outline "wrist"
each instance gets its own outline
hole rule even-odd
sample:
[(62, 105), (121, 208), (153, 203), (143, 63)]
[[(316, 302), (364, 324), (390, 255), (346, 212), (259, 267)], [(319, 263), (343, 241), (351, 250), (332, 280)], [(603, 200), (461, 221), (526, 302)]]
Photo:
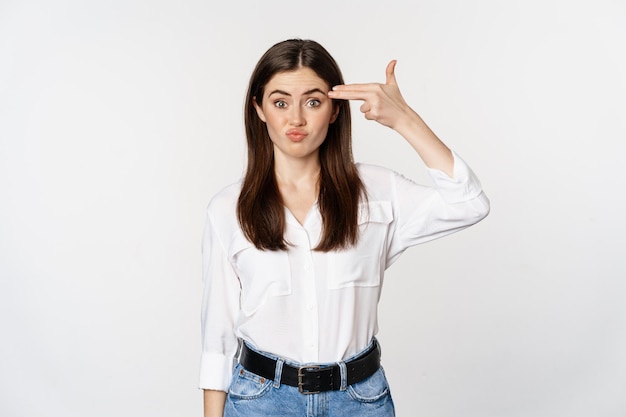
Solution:
[(404, 117), (400, 118), (394, 128), (398, 133), (410, 142), (417, 140), (424, 136), (434, 136), (434, 134), (419, 115), (413, 110), (409, 109)]

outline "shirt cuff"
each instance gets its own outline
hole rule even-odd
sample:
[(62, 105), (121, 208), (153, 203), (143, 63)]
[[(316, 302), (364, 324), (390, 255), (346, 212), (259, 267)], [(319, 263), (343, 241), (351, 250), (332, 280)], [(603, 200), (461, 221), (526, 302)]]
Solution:
[(435, 186), (446, 203), (453, 204), (468, 201), (477, 197), (482, 191), (482, 187), (478, 179), (466, 163), (452, 150), (452, 154), (454, 159), (453, 178), (450, 178), (447, 174), (440, 170), (427, 168), (427, 171), (433, 181)]
[(200, 375), (199, 388), (223, 391), (228, 392), (228, 391), (232, 378), (234, 359), (232, 356), (227, 356), (219, 353), (203, 352), (200, 365)]

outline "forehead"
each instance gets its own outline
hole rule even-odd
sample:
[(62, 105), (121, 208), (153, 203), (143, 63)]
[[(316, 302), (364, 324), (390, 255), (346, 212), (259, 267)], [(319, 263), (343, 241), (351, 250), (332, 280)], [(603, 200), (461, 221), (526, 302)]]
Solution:
[(302, 67), (295, 70), (276, 73), (268, 82), (265, 87), (265, 93), (268, 94), (277, 89), (292, 93), (307, 91), (316, 88), (318, 88), (324, 91), (328, 90), (330, 86), (311, 69), (307, 67)]

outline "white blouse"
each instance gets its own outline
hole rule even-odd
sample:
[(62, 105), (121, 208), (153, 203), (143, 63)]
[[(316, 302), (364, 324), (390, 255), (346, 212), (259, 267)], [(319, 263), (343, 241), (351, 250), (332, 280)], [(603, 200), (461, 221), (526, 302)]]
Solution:
[(288, 251), (260, 251), (244, 237), (236, 217), (236, 208), (241, 182), (228, 186), (213, 197), (209, 203), (202, 247), (204, 288), (202, 306), (202, 350), (199, 388), (228, 391), (240, 339), (246, 340), (259, 349), (301, 363), (327, 363), (339, 361), (363, 350), (378, 332), (377, 309), (385, 270), (409, 247), (461, 230), (479, 221), (489, 213), (489, 203), (478, 180), (463, 160), (454, 154), (454, 180), (439, 170), (427, 169), (434, 183), (434, 187), (419, 185), (390, 170), (373, 165), (357, 164), (359, 173), (367, 191), (368, 201), (361, 204), (359, 218), (360, 234), (358, 244), (350, 249), (325, 253), (314, 251), (321, 236), (322, 222), (317, 205), (313, 206), (302, 225), (286, 208), (286, 239), (290, 244)]

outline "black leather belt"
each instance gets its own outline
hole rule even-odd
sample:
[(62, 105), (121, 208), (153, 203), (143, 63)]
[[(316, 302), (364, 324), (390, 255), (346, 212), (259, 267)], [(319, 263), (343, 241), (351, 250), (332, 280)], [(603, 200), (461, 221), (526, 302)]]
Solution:
[[(294, 367), (285, 363), (282, 369), (281, 384), (297, 387), (302, 394), (313, 394), (325, 391), (337, 390), (341, 389), (341, 373), (339, 364), (318, 366), (314, 365), (307, 365), (300, 367)], [(380, 349), (378, 342), (374, 340), (372, 347), (367, 351), (346, 363), (347, 379), (347, 386), (361, 381), (375, 373), (380, 368)], [(240, 358), (240, 362), (245, 369), (257, 375), (273, 380), (275, 375), (277, 360), (265, 356), (247, 347), (244, 342)]]

